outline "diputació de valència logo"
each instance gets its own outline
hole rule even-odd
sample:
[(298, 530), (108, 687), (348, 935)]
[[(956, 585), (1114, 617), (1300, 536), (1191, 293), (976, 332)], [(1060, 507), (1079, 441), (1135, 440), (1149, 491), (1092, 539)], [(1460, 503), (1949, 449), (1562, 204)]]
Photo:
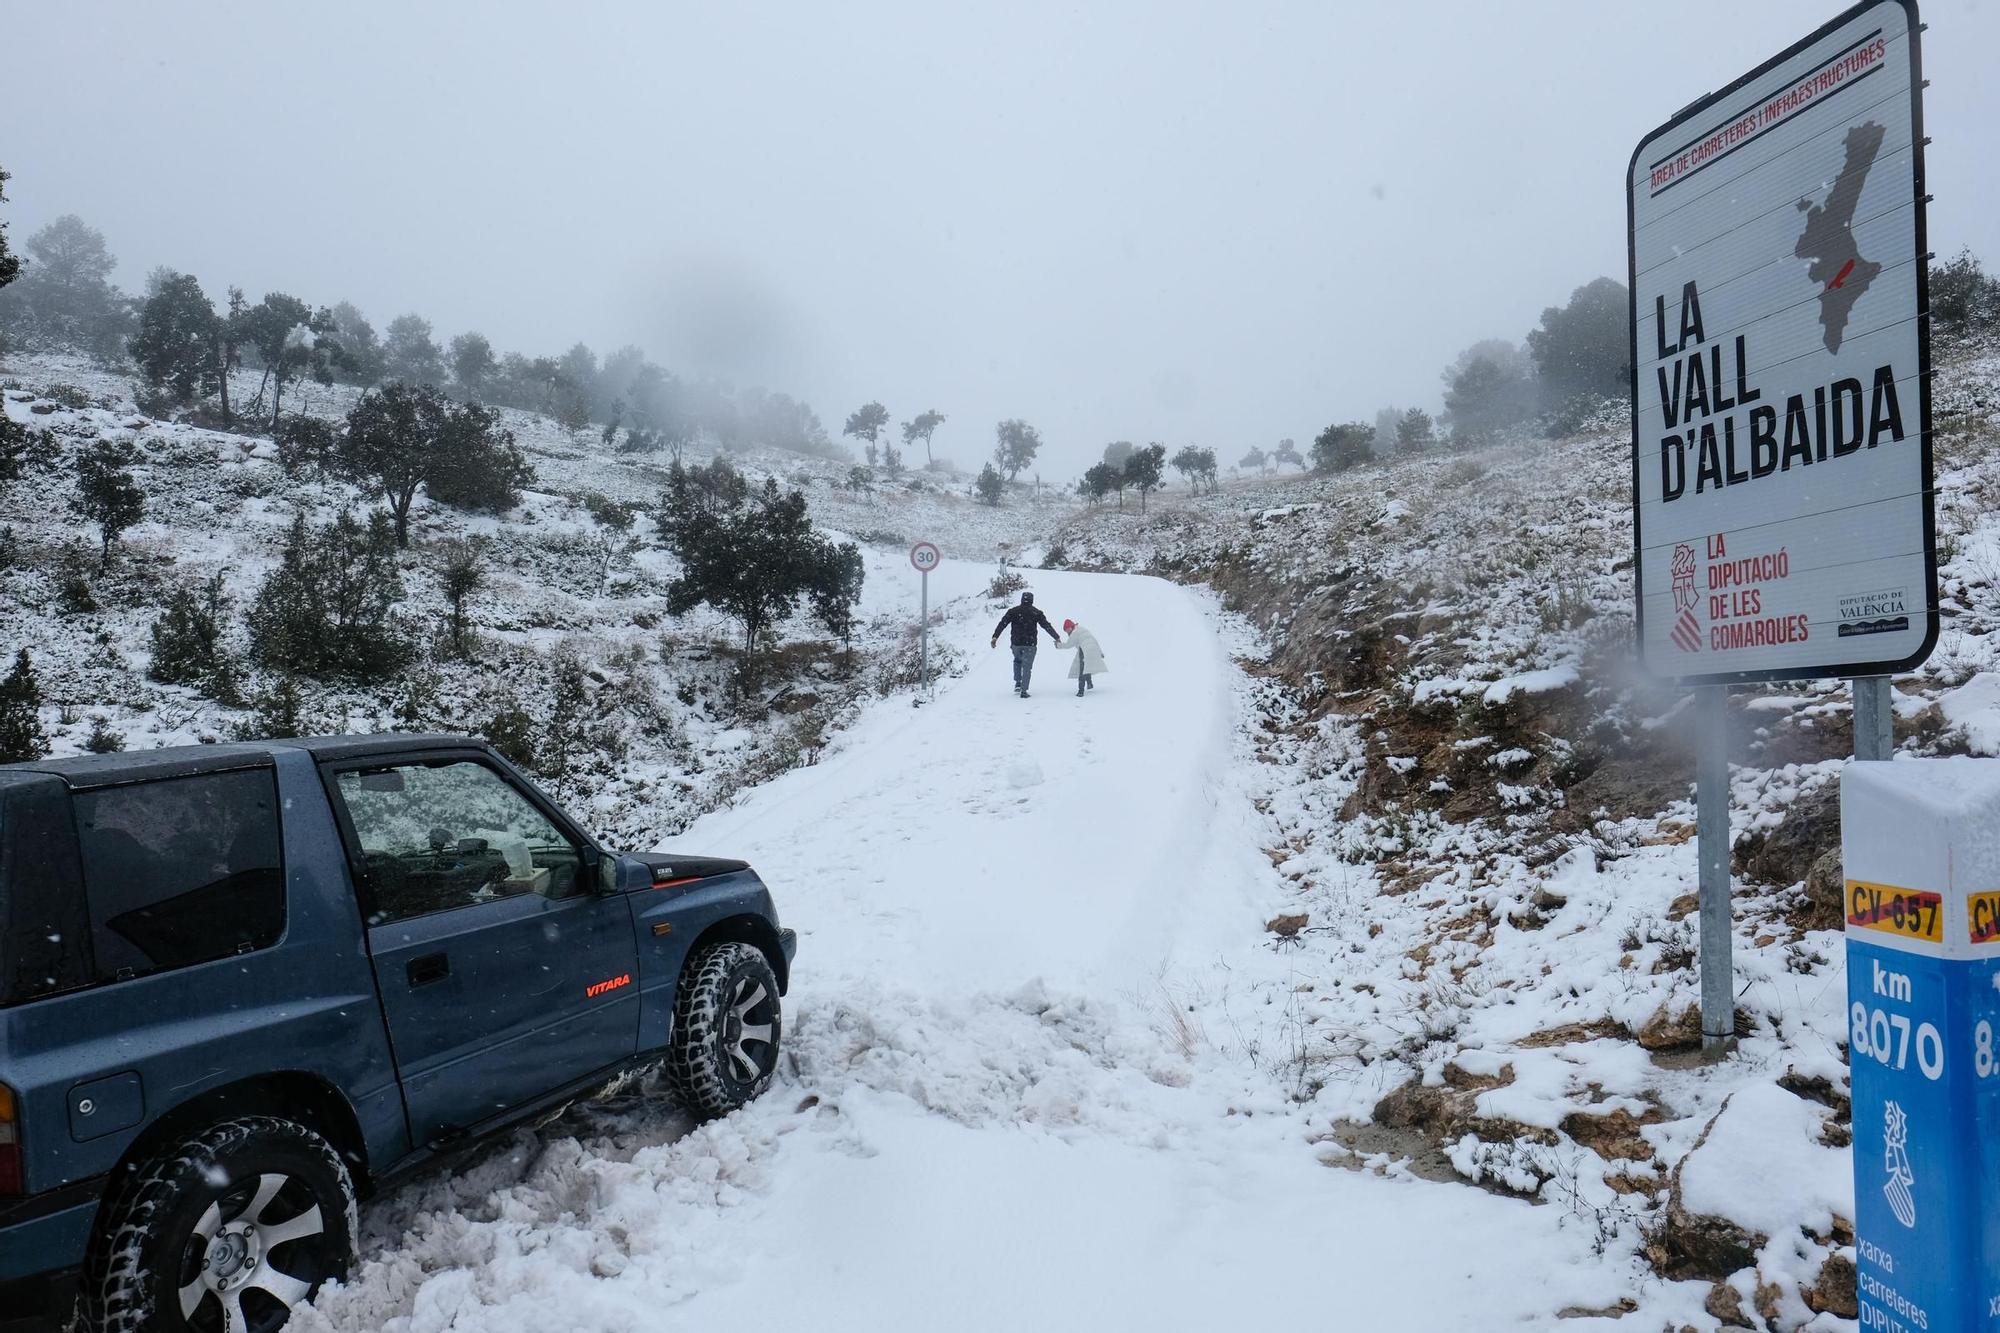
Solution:
[(1888, 1178), (1883, 1190), (1895, 1217), (1905, 1228), (1914, 1228), (1916, 1221), (1916, 1201), (1913, 1193), (1914, 1175), (1907, 1150), (1908, 1116), (1895, 1100), (1885, 1101), (1885, 1168)]

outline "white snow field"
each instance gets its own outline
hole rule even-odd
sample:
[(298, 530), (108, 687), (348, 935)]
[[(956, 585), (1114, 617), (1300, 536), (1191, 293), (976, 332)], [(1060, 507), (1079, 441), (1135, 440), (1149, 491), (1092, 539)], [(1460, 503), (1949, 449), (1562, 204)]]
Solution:
[(769, 1095), (728, 1120), (695, 1129), (644, 1091), (576, 1112), (453, 1175), (424, 1179), (363, 1211), (363, 1259), (351, 1283), (297, 1316), (293, 1328), (400, 1332), (800, 1328), (828, 1329), (1234, 1329), (1475, 1330), (1538, 1328), (1651, 1330), (1685, 1315), (1709, 1327), (1688, 1287), (1653, 1283), (1640, 1318), (1611, 1319), (1617, 1301), (1640, 1286), (1629, 1251), (1593, 1252), (1591, 1231), (1564, 1212), (1447, 1183), (1325, 1166), (1275, 1079), (1241, 1053), (1280, 1042), (1277, 1011), (1259, 995), (1231, 1015), (1229, 1040), (1210, 1042), (1201, 1029), (1289, 968), (1262, 929), (1280, 891), (1238, 782), (1249, 755), (1222, 618), (1202, 594), (1147, 577), (1034, 573), (1036, 597), (1055, 624), (1072, 615), (1099, 635), (1111, 668), (1082, 701), (1045, 636), (1030, 699), (1010, 692), (1007, 644), (986, 647), (1000, 604), (975, 596), (989, 572), (959, 563), (933, 576), (932, 599), (969, 598), (938, 632), (974, 661), (922, 708), (903, 695), (876, 703), (816, 766), (791, 772), (695, 825), (677, 846), (751, 858), (802, 937), (787, 1012), (787, 1058)]

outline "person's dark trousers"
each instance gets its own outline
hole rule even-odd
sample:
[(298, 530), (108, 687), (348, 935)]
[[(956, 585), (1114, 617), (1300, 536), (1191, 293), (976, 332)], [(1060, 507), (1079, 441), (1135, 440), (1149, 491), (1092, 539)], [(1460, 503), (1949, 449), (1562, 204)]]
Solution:
[(1017, 691), (1025, 693), (1029, 687), (1031, 672), (1038, 645), (1034, 643), (1012, 645), (1013, 657), (1014, 686)]
[(1094, 688), (1090, 674), (1080, 674), (1077, 692), (1077, 697), (1082, 697), (1087, 688)]

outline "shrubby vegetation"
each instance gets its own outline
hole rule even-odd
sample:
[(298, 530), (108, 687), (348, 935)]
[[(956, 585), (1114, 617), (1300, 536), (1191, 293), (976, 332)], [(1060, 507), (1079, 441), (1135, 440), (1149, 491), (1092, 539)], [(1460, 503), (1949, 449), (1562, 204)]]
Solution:
[(508, 509), (519, 501), (521, 488), (532, 480), (532, 471), (510, 432), (498, 427), (498, 414), (475, 403), (456, 403), (436, 387), (394, 383), (363, 396), (348, 415), (345, 431), (334, 440), (328, 455), (331, 471), (376, 490), (389, 507), (398, 547), (408, 545), (409, 514), (418, 488), (423, 487), (434, 501), (462, 508), (496, 511)]
[(12, 667), (4, 679), (0, 679), (0, 763), (24, 762), (43, 757), (49, 752), (47, 737), (40, 724), (39, 712), (42, 702), (42, 695), (27, 649), (18, 650)]
[(72, 503), (76, 513), (98, 529), (101, 543), (100, 569), (108, 565), (112, 545), (144, 515), (145, 499), (128, 468), (136, 461), (136, 450), (128, 442), (100, 439), (86, 449), (79, 460), (77, 493)]
[(673, 466), (656, 518), (663, 542), (679, 561), (682, 573), (668, 586), (667, 609), (678, 616), (704, 603), (737, 619), (743, 626), (746, 649), (753, 652), (764, 643), (772, 627), (795, 611), (801, 599), (810, 598), (818, 618), (837, 634), (846, 634), (863, 581), (859, 549), (850, 543), (838, 545), (816, 534), (800, 491), (782, 491), (774, 478), (755, 488), (724, 459), (707, 465)]
[(394, 530), (388, 515), (377, 510), (365, 523), (346, 511), (325, 527), (313, 528), (303, 515), (296, 517), (286, 539), (279, 566), (264, 580), (248, 618), (252, 654), (260, 665), (277, 672), (368, 680), (388, 679), (414, 658), (413, 638), (392, 609), (403, 594)]
[(1986, 273), (1978, 259), (1963, 249), (1956, 257), (1931, 269), (1929, 287), (1934, 338), (1947, 345), (1986, 346), (2000, 339), (2000, 279)]
[(229, 601), (222, 574), (215, 574), (200, 589), (176, 588), (150, 632), (151, 658), (147, 674), (161, 683), (191, 686), (227, 705), (239, 702), (238, 674), (223, 645)]

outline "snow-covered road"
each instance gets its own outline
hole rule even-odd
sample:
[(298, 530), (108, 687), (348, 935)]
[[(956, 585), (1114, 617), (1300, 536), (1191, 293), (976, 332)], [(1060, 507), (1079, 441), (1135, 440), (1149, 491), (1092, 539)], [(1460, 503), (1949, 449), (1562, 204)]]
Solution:
[(1229, 766), (1232, 721), (1229, 664), (1198, 602), (1177, 586), (1153, 579), (1039, 572), (1037, 600), (1058, 630), (1067, 616), (1094, 629), (1111, 667), (1081, 701), (1066, 673), (1074, 657), (1042, 636), (1030, 698), (1012, 694), (1010, 645), (987, 646), (996, 615), (967, 613), (942, 629), (973, 662), (968, 677), (942, 685), (929, 706), (884, 709), (843, 740), (840, 754), (817, 767), (796, 771), (689, 829), (684, 845), (726, 848), (753, 861), (802, 935), (800, 976), (885, 978), (932, 993), (1018, 985), (1029, 977), (1106, 993), (1142, 982), (1172, 957), (1239, 951), (1261, 890), (1259, 857), (1245, 819), (1213, 785)]
[[(682, 847), (751, 858), (802, 938), (790, 999), (787, 1066), (769, 1096), (730, 1120), (696, 1129), (641, 1100), (573, 1116), (458, 1176), (421, 1182), (364, 1212), (364, 1262), (351, 1288), (325, 1296), (301, 1326), (352, 1331), (727, 1329), (745, 1324), (826, 1329), (1230, 1329), (1479, 1330), (1545, 1326), (1562, 1306), (1610, 1306), (1631, 1281), (1622, 1265), (1599, 1263), (1574, 1217), (1467, 1189), (1323, 1167), (1275, 1082), (1239, 1053), (1283, 1041), (1267, 996), (1283, 991), (1287, 957), (1267, 949), (1261, 923), (1283, 900), (1234, 773), (1247, 760), (1235, 673), (1206, 602), (1177, 585), (1133, 577), (1036, 573), (1034, 589), (1054, 622), (1072, 615), (1098, 633), (1112, 668), (1082, 701), (1064, 677), (1069, 655), (1043, 646), (1031, 699), (1010, 692), (1007, 647), (987, 649), (994, 609), (975, 601), (940, 629), (974, 664), (921, 709), (897, 699), (874, 706), (817, 766), (792, 772), (695, 826)], [(1178, 996), (1237, 1002), (1229, 1054), (1173, 1021)], [(983, 586), (984, 572), (949, 567), (933, 580), (934, 602)]]

